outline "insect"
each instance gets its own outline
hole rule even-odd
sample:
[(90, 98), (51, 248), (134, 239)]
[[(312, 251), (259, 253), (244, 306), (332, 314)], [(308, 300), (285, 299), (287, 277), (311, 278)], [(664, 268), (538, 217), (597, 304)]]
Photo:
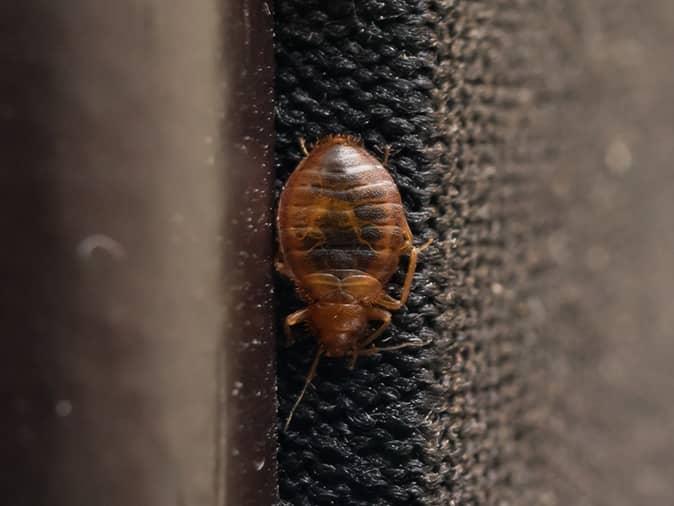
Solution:
[[(400, 309), (408, 299), (419, 252), (427, 246), (415, 247), (397, 187), (385, 167), (388, 157), (387, 148), (383, 164), (366, 151), (357, 139), (343, 135), (333, 135), (320, 140), (309, 153), (302, 139), (300, 141), (304, 157), (288, 180), (281, 194), (277, 216), (279, 251), (276, 266), (279, 272), (292, 280), (300, 297), (307, 303), (306, 307), (286, 316), (284, 330), (289, 342), (293, 342), (291, 327), (304, 322), (318, 339), (318, 347), (303, 388), (289, 415), (285, 430), (314, 376), (321, 357), (351, 357), (352, 368), (358, 357), (413, 346), (420, 346), (427, 343), (413, 342), (382, 348), (371, 345), (391, 323), (391, 312)], [(409, 255), (409, 261), (399, 301), (387, 294), (384, 288), (397, 269), (402, 255)], [(375, 330), (370, 330), (371, 321), (381, 322)]]

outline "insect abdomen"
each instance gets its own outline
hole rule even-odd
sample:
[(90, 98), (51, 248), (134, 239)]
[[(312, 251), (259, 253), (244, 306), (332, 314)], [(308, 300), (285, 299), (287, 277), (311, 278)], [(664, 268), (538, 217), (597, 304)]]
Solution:
[(336, 275), (349, 269), (366, 273), (385, 283), (396, 270), (401, 252), (409, 234), (398, 190), (386, 169), (363, 149), (351, 143), (328, 144), (317, 147), (292, 175), (282, 195), (279, 210), (279, 235), (284, 258), (297, 279), (313, 273), (331, 273)]

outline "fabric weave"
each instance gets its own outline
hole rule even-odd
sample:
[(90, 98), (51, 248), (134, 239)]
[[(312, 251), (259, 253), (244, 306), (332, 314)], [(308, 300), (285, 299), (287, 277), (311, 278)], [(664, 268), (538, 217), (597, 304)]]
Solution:
[[(523, 334), (512, 321), (523, 317), (516, 310), (518, 279), (526, 275), (526, 263), (517, 268), (527, 230), (521, 226), (513, 232), (508, 221), (527, 212), (518, 202), (522, 164), (508, 160), (504, 147), (520, 118), (522, 83), (512, 82), (512, 76), (528, 80), (521, 62), (514, 73), (503, 58), (505, 33), (519, 30), (509, 24), (516, 2), (395, 1), (278, 1), (275, 5), (277, 78), (276, 103), (278, 191), (301, 157), (298, 139), (303, 137), (310, 143), (329, 133), (357, 134), (372, 153), (381, 154), (388, 144), (392, 149), (389, 169), (400, 190), (411, 227), (419, 243), (433, 237), (435, 243), (422, 255), (407, 308), (394, 314), (394, 324), (386, 335), (393, 344), (413, 338), (433, 339), (433, 344), (421, 350), (406, 350), (359, 360), (354, 370), (349, 370), (347, 360), (324, 359), (287, 433), (280, 436), (280, 497), (289, 504), (407, 505), (418, 504), (501, 504), (518, 494), (513, 486), (523, 465), (515, 442), (520, 436), (520, 412), (525, 398), (517, 378)], [(301, 342), (278, 353), (280, 419), (282, 424), (302, 387), (315, 347), (315, 338), (305, 335)], [(279, 280), (279, 320), (300, 306), (288, 281)], [(396, 294), (402, 279), (402, 268), (390, 289)]]

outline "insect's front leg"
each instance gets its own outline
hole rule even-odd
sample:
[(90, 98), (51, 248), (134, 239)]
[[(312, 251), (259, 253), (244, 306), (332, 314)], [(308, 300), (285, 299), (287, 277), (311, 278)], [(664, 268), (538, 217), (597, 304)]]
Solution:
[(376, 300), (376, 304), (390, 311), (396, 311), (400, 309), (403, 305), (401, 301), (395, 299), (386, 293), (382, 293), (380, 297)]
[(281, 251), (277, 251), (274, 261), (274, 265), (276, 270), (281, 274), (286, 277), (292, 279), (292, 275), (286, 265), (283, 261), (283, 258), (280, 252)]
[(286, 346), (291, 346), (295, 341), (295, 340), (292, 334), (291, 327), (306, 320), (309, 314), (309, 308), (304, 308), (294, 312), (287, 316), (284, 322), (284, 332), (286, 336)]
[(387, 311), (380, 308), (373, 307), (368, 309), (367, 316), (368, 320), (377, 320), (382, 321), (381, 325), (370, 335), (362, 341), (358, 343), (358, 348), (353, 350), (353, 356), (350, 364), (350, 368), (354, 367), (359, 355), (363, 354), (363, 350), (370, 344), (376, 340), (386, 329), (391, 324), (391, 314)]
[(428, 340), (426, 341), (412, 341), (404, 343), (397, 345), (385, 347), (373, 347), (363, 350), (358, 354), (361, 356), (368, 356), (376, 354), (382, 352), (393, 351), (402, 349), (407, 348), (416, 348), (423, 347), (428, 345), (433, 341)]
[(368, 345), (378, 338), (389, 325), (391, 321), (391, 314), (382, 309), (376, 308), (371, 308), (368, 312), (368, 317), (373, 320), (378, 319), (383, 321), (382, 325), (371, 335), (361, 343), (359, 349), (354, 350), (350, 367), (354, 366), (356, 361), (359, 356), (370, 356), (382, 352), (392, 351), (408, 348), (424, 347), (432, 342), (430, 340), (424, 341), (415, 340), (397, 345), (383, 347), (377, 347), (375, 346), (367, 348)]

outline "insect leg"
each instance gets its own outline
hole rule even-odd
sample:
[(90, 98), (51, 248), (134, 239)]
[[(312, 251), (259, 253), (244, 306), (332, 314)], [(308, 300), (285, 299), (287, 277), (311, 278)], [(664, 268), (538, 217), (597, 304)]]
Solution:
[(416, 270), (418, 253), (424, 251), (432, 243), (433, 239), (430, 239), (420, 247), (412, 247), (409, 254), (409, 262), (407, 271), (402, 289), (400, 301), (401, 306), (405, 304), (409, 296), (413, 279), (413, 276)]
[(403, 285), (401, 293), (400, 302), (402, 306), (407, 302), (410, 292), (414, 274), (416, 269), (418, 249), (414, 246), (410, 252), (408, 268)]
[(369, 336), (366, 339), (359, 343), (359, 348), (353, 351), (353, 357), (350, 364), (350, 368), (354, 368), (358, 356), (363, 354), (363, 349), (377, 339), (385, 330), (390, 325), (391, 319), (391, 314), (386, 310), (378, 308), (369, 308), (367, 316), (369, 320), (379, 320), (383, 323)]
[(390, 157), (391, 151), (391, 147), (390, 145), (386, 145), (384, 149), (384, 155), (383, 159), (382, 164), (384, 167), (388, 167), (388, 162)]
[(319, 346), (306, 378), (305, 383), (301, 392), (293, 406), (291, 410), (284, 426), (284, 432), (286, 432), (296, 410), (304, 396), (307, 389), (309, 385), (315, 377), (318, 364), (321, 356), (324, 350), (322, 346)]
[(294, 344), (294, 339), (292, 335), (291, 327), (307, 319), (309, 312), (308, 308), (304, 308), (295, 312), (294, 312), (287, 316), (284, 322), (284, 332), (286, 336), (287, 340), (287, 346)]
[(434, 241), (434, 239), (433, 238), (429, 238), (424, 244), (417, 248), (418, 253), (420, 253), (426, 250)]
[(300, 137), (299, 140), (300, 148), (302, 152), (305, 157), (309, 155), (309, 153), (307, 149), (305, 139), (302, 137)]
[(411, 289), (411, 285), (416, 267), (418, 251), (419, 251), (416, 247), (412, 247), (410, 254), (410, 258), (407, 272), (405, 278), (401, 293), (401, 299), (397, 300), (385, 293), (380, 296), (375, 302), (378, 305), (393, 311), (400, 309), (406, 302), (408, 298)]
[(388, 294), (382, 293), (379, 299), (376, 300), (376, 304), (386, 309), (394, 311), (399, 310), (402, 306), (401, 301), (395, 299)]
[(373, 333), (360, 344), (361, 348), (362, 348), (368, 345), (378, 338), (391, 323), (391, 314), (387, 311), (382, 309), (376, 308), (369, 308), (367, 316), (369, 320), (377, 320), (382, 321), (382, 323), (377, 330)]
[(285, 276), (285, 277), (292, 278), (292, 275), (283, 261), (279, 252), (277, 252), (274, 262), (275, 269), (281, 274)]
[(411, 232), (409, 242), (410, 246), (409, 257), (409, 262), (401, 293), (401, 299), (397, 300), (387, 294), (383, 293), (375, 303), (380, 306), (393, 311), (400, 309), (407, 301), (411, 290), (411, 286), (416, 268), (418, 254), (427, 248), (432, 243), (432, 238), (419, 248), (411, 246)]
[(407, 348), (411, 348), (422, 347), (426, 346), (433, 341), (429, 340), (427, 341), (418, 341), (403, 343), (403, 344), (386, 347), (374, 347), (368, 348), (359, 352), (359, 356), (367, 356), (382, 352), (392, 351)]

